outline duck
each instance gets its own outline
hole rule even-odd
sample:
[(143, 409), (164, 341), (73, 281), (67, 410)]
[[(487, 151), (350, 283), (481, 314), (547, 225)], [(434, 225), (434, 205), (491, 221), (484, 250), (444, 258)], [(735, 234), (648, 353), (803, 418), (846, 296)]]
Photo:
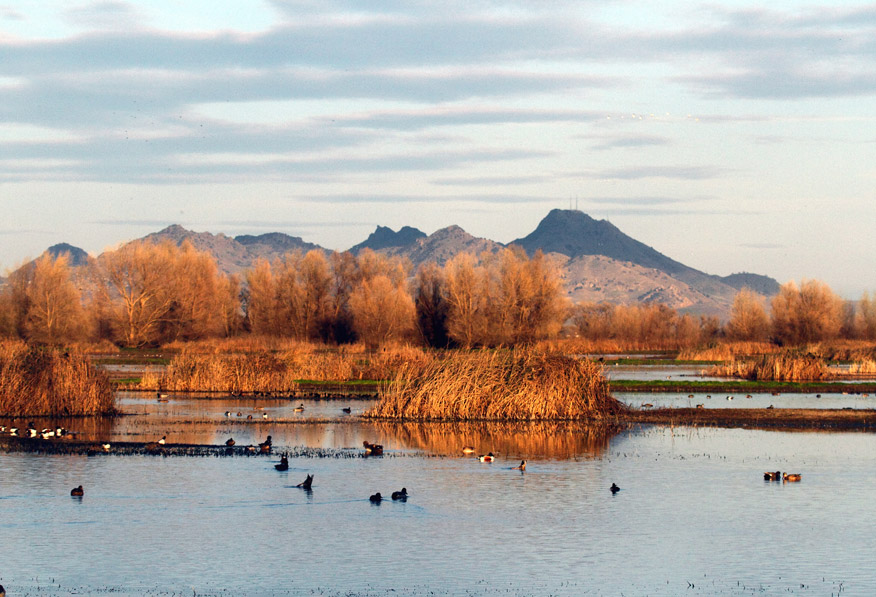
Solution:
[(513, 467), (512, 470), (519, 470), (523, 473), (526, 469), (526, 460), (522, 460), (520, 464), (516, 467)]
[(341, 409), (343, 413), (349, 414), (351, 413), (351, 409), (350, 407), (346, 407)]
[(233, 447), (235, 444), (236, 443), (234, 439), (232, 438), (228, 438), (230, 439), (226, 440), (225, 445), (228, 447)]
[(611, 484), (610, 490), (612, 494), (616, 494), (621, 489), (614, 483)]
[(111, 448), (111, 444), (109, 443), (103, 443), (102, 446), (101, 446), (104, 452), (109, 452)]
[(268, 434), (266, 441), (259, 444), (259, 449), (261, 453), (270, 453), (272, 446), (272, 437)]
[(769, 472), (769, 471), (764, 473), (764, 481), (777, 481), (781, 479), (781, 471)]
[(300, 405), (294, 408), (293, 411), (299, 413), (304, 411), (305, 409), (303, 404), (300, 404)]
[(253, 418), (254, 417), (250, 414), (248, 415), (247, 416), (247, 420), (252, 420)]
[(475, 453), (475, 448), (470, 446), (464, 446), (461, 451), (465, 454), (471, 454)]
[(379, 504), (382, 500), (382, 496), (379, 492), (375, 494), (374, 494), (369, 497), (370, 502)]
[(156, 442), (160, 445), (165, 445), (166, 443), (166, 436), (162, 436), (162, 438)]
[(295, 486), (303, 489), (310, 491), (312, 487), (313, 477), (315, 476), (308, 474), (303, 482)]
[(396, 491), (391, 494), (392, 500), (396, 500), (406, 501), (408, 496), (406, 488), (402, 488), (400, 491)]
[(791, 474), (785, 473), (781, 479), (785, 482), (797, 482), (801, 481), (803, 475), (799, 474)]
[(371, 455), (376, 456), (382, 455), (384, 449), (382, 445), (377, 444), (373, 444), (367, 441), (363, 441), (363, 445), (365, 449), (365, 456)]
[(730, 401), (734, 399), (734, 397), (732, 396), (728, 396), (727, 395), (726, 400)]
[(158, 402), (168, 402), (168, 395), (164, 393), (156, 392), (156, 397)]
[(231, 414), (233, 414), (229, 411), (225, 411), (224, 416), (227, 417), (231, 417)]
[(80, 486), (74, 488), (70, 491), (70, 495), (73, 497), (80, 497), (84, 496), (84, 492), (83, 487), (82, 485), (78, 485)]
[(700, 403), (701, 404), (696, 404), (696, 408), (699, 409), (705, 409), (704, 404)]
[(281, 457), (281, 459), (280, 463), (275, 465), (275, 469), (279, 471), (284, 471), (288, 470), (289, 466), (287, 457), (285, 455)]
[(653, 408), (653, 403), (642, 403), (641, 406), (643, 408)]
[(480, 462), (485, 462), (489, 463), (493, 462), (495, 457), (494, 456), (492, 452), (490, 452), (486, 455), (479, 455), (478, 457)]
[(263, 412), (262, 414), (262, 418), (266, 420), (268, 419), (268, 414)]

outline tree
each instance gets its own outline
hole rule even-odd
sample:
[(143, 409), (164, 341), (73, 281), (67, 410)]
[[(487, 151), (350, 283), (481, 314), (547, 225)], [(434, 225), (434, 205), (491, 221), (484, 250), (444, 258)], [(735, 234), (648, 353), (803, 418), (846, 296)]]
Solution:
[(251, 333), (259, 335), (267, 335), (276, 333), (277, 310), (275, 285), (270, 264), (265, 259), (258, 259), (252, 268), (246, 272), (247, 289), (244, 296), (244, 307), (246, 323)]
[(56, 258), (46, 253), (33, 263), (31, 275), (25, 290), (27, 301), (24, 316), (23, 326), (26, 338), (40, 343), (57, 344), (82, 339), (86, 336), (86, 313), (82, 306), (80, 293), (71, 277), (68, 254), (61, 254)]
[(725, 329), (727, 337), (733, 340), (744, 341), (765, 341), (769, 333), (770, 323), (763, 304), (763, 299), (759, 294), (748, 288), (743, 288), (736, 295), (733, 302), (730, 319), (727, 324)]
[(372, 350), (387, 342), (402, 340), (414, 330), (415, 310), (413, 300), (404, 288), (398, 286), (386, 275), (380, 274), (369, 279), (363, 280), (350, 295), (349, 303), (353, 319), (354, 328), (360, 340), (364, 342), (368, 348)]
[(813, 280), (803, 280), (799, 288), (791, 281), (782, 286), (779, 292), (772, 300), (771, 324), (773, 337), (781, 344), (801, 344), (826, 340), (837, 337), (842, 323), (842, 300), (824, 283)]
[(417, 272), (415, 286), (416, 286), (415, 303), (417, 326), (424, 343), (428, 346), (442, 348), (448, 347), (450, 340), (447, 327), (448, 313), (449, 307), (446, 295), (446, 286), (442, 270), (435, 263), (429, 263), (422, 266)]
[(159, 245), (143, 242), (137, 242), (126, 245), (115, 251), (105, 253), (99, 258), (105, 281), (102, 291), (106, 294), (106, 303), (110, 309), (109, 318), (116, 337), (123, 344), (129, 346), (140, 346), (159, 341), (161, 326), (168, 316), (173, 302), (170, 284), (174, 270), (174, 246), (169, 243)]
[(447, 290), (448, 316), (448, 334), (457, 343), (466, 348), (471, 348), (484, 337), (486, 323), (484, 282), (482, 272), (475, 269), (475, 258), (471, 254), (460, 253), (446, 263), (444, 270)]

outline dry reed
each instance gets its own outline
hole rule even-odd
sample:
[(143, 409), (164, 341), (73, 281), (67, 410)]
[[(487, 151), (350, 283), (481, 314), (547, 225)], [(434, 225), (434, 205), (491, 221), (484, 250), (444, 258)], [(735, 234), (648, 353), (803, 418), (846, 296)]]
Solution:
[(738, 360), (734, 359), (724, 364), (712, 367), (705, 371), (707, 375), (726, 377), (733, 377), (757, 381), (810, 381), (831, 379), (837, 376), (825, 363), (822, 359), (810, 354), (795, 354), (785, 353), (765, 355), (757, 359), (751, 360)]
[(116, 412), (114, 392), (107, 375), (93, 366), (87, 357), (79, 353), (34, 347), (18, 342), (0, 343), (0, 414), (7, 416), (43, 415), (71, 416), (112, 414)]
[(869, 375), (876, 374), (876, 361), (868, 358), (861, 361), (855, 362), (850, 365), (849, 373), (855, 375)]
[(599, 421), (607, 420), (624, 410), (624, 406), (610, 396), (608, 383), (600, 364), (559, 355), (522, 349), (510, 351), (451, 352), (443, 359), (433, 361), (422, 370), (404, 366), (395, 379), (380, 388), (380, 401), (365, 415), (378, 418), (421, 420), (498, 420), (513, 421), (550, 420), (576, 420)]
[(403, 366), (414, 370), (421, 369), (433, 359), (430, 353), (411, 347), (390, 347), (374, 353), (358, 352), (349, 346), (334, 348), (305, 343), (287, 344), (285, 350), (267, 351), (263, 350), (242, 354), (227, 354), (216, 352), (200, 352), (204, 348), (199, 344), (193, 352), (187, 350), (173, 357), (161, 376), (143, 374), (139, 389), (164, 389), (174, 391), (200, 391), (242, 393), (263, 392), (279, 393), (296, 391), (299, 381), (328, 381), (383, 380), (393, 378)]
[(740, 341), (738, 342), (724, 342), (705, 348), (693, 348), (681, 350), (677, 356), (677, 360), (704, 361), (728, 361), (740, 356), (756, 356), (778, 352), (782, 349), (770, 343), (764, 342)]

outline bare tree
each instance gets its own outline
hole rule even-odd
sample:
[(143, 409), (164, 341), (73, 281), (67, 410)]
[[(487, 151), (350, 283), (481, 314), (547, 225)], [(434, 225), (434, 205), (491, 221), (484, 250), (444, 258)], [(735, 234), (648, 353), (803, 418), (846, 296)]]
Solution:
[(842, 322), (842, 301), (825, 283), (814, 280), (804, 280), (798, 288), (794, 282), (789, 282), (782, 286), (779, 292), (772, 300), (771, 324), (773, 337), (779, 342), (785, 344), (801, 344), (832, 339), (838, 336)]
[(764, 298), (749, 288), (743, 288), (736, 295), (733, 302), (730, 319), (725, 328), (725, 333), (729, 339), (742, 341), (763, 341), (767, 339), (769, 333), (770, 323), (764, 307)]
[(87, 336), (86, 314), (81, 302), (81, 294), (72, 280), (68, 254), (62, 254), (56, 258), (47, 253), (33, 262), (31, 275), (25, 291), (27, 303), (24, 319), (24, 330), (27, 338), (40, 343), (55, 344), (83, 339)]
[(412, 298), (404, 288), (397, 286), (387, 275), (379, 274), (370, 279), (363, 280), (352, 293), (349, 300), (353, 319), (354, 328), (359, 338), (372, 350), (385, 343), (405, 339), (414, 330), (415, 310)]

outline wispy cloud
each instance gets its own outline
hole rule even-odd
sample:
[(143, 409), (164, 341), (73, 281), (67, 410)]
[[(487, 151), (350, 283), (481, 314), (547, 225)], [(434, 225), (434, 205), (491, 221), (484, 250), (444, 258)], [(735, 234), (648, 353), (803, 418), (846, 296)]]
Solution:
[(711, 166), (641, 166), (625, 168), (603, 170), (591, 174), (590, 178), (609, 179), (636, 180), (654, 178), (662, 178), (686, 180), (703, 180), (717, 178), (725, 173), (724, 169)]

